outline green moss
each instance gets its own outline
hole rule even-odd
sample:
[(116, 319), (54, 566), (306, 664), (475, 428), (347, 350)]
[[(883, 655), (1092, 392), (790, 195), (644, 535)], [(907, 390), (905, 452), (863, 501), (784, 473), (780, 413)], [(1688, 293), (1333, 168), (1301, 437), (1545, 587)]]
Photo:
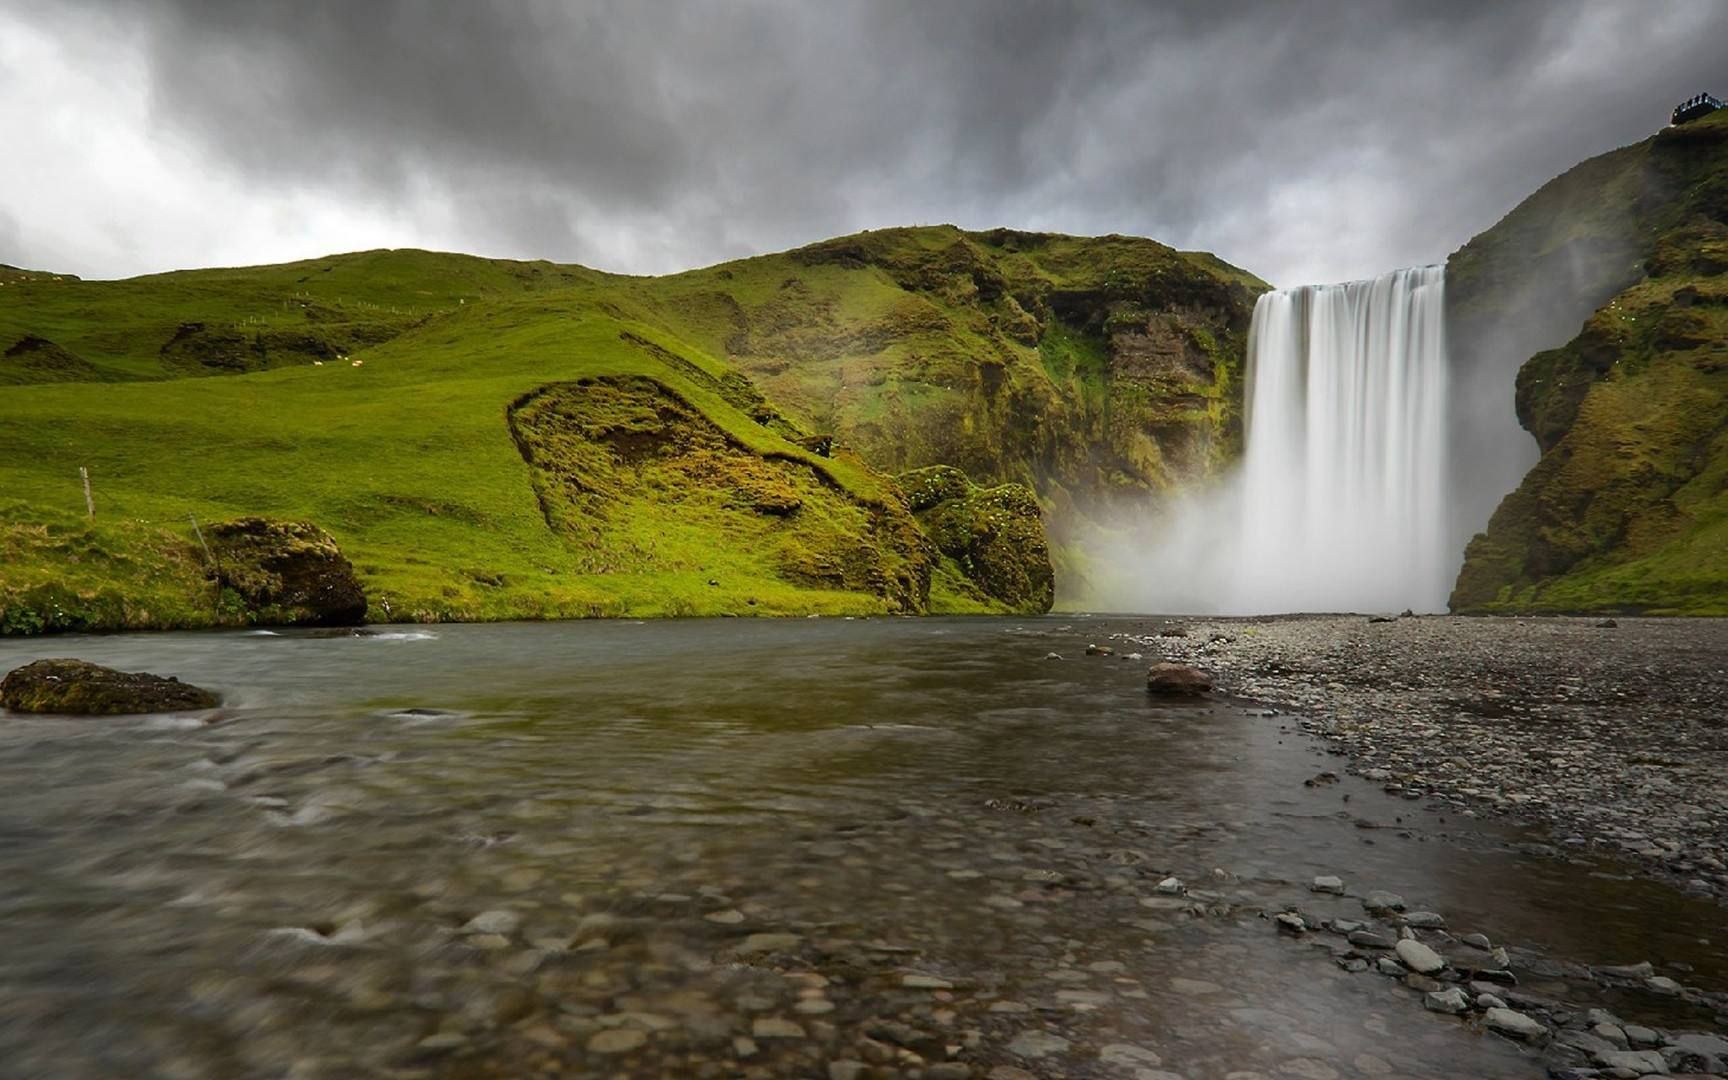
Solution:
[(943, 465), (905, 473), (899, 479), (921, 524), (942, 556), (932, 588), (932, 609), (946, 613), (1003, 612), (1038, 614), (1048, 611), (1054, 602), (1054, 575), (1041, 510), (1031, 489), (1013, 483), (986, 489), (977, 488), (958, 470)]

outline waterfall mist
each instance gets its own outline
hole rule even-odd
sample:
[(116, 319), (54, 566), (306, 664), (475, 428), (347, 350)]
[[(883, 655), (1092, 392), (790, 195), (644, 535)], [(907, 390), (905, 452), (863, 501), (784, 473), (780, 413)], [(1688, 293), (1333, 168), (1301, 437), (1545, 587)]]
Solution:
[(1444, 335), (1444, 267), (1401, 269), (1369, 281), (1276, 290), (1258, 298), (1249, 343), (1245, 453), (1238, 470), (1215, 489), (1189, 499), (1140, 538), (1153, 546), (1127, 558), (1142, 568), (1136, 605), (1145, 610), (1200, 613), (1253, 614), (1304, 611), (1443, 611), (1461, 558), (1448, 515), (1448, 371)]

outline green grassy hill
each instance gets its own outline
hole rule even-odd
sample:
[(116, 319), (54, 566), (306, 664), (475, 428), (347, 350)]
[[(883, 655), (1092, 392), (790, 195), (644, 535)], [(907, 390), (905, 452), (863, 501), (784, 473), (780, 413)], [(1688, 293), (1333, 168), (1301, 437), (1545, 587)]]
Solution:
[(1534, 306), (1547, 324), (1571, 316), (1570, 325), (1550, 342), (1584, 327), (1564, 345), (1537, 353), (1519, 370), (1517, 414), (1543, 450), (1541, 461), (1495, 512), (1486, 532), (1472, 540), (1451, 602), (1455, 610), (1481, 612), (1640, 612), (1728, 615), (1728, 109), (1586, 163), (1554, 182), (1453, 258), (1448, 284), (1477, 330), (1468, 340), (1487, 341)]
[[(0, 282), (0, 630), (214, 625), (241, 619), (216, 588), (193, 525), (249, 515), (310, 521), (331, 532), (361, 574), (374, 620), (1005, 610), (1011, 606), (971, 587), (919, 527), (891, 474), (909, 466), (956, 462), (984, 484), (1032, 480), (1043, 494), (1177, 480), (1158, 447), (1136, 444), (1138, 418), (1157, 413), (1176, 429), (1204, 429), (1205, 460), (1225, 454), (1236, 411), (1237, 343), (1257, 281), (1205, 256), (1183, 255), (1149, 241), (967, 234), (943, 228), (889, 231), (660, 279), (619, 277), (576, 267), (410, 251), (363, 252), (273, 267), (188, 271), (106, 283), (11, 271)], [(90, 469), (98, 514), (87, 521), (78, 468)], [(1115, 422), (1123, 435), (1090, 457), (1086, 441)]]

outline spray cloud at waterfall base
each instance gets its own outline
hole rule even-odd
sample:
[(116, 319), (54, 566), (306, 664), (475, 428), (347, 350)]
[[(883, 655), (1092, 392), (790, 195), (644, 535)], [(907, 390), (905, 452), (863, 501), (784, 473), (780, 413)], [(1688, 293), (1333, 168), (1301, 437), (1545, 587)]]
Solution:
[(1256, 614), (1309, 611), (1443, 611), (1459, 560), (1448, 530), (1448, 371), (1444, 335), (1444, 267), (1403, 269), (1368, 281), (1277, 290), (1258, 298), (1249, 343), (1245, 450), (1241, 464), (1215, 487), (1181, 501), (1139, 537), (1139, 549), (1127, 557), (1139, 570), (1135, 606), (1145, 610), (1189, 613)]

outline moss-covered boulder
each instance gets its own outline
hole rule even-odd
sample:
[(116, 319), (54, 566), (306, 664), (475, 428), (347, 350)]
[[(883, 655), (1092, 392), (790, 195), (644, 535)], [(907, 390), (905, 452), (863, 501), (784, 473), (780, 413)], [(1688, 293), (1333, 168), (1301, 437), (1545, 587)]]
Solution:
[(1054, 576), (1041, 510), (1031, 489), (1017, 483), (982, 489), (974, 486), (962, 471), (949, 466), (933, 466), (905, 473), (898, 479), (921, 525), (935, 543), (962, 589), (987, 609), (1036, 614), (1049, 611), (1054, 599)]
[(364, 622), (368, 602), (353, 567), (327, 532), (312, 523), (250, 517), (219, 523), (210, 530), (209, 539), (221, 588), (243, 606), (250, 620), (262, 624), (332, 626)]
[(0, 708), (21, 713), (77, 715), (114, 715), (171, 712), (209, 709), (219, 704), (218, 695), (174, 678), (144, 673), (127, 673), (77, 659), (43, 659), (13, 670), (0, 681)]

